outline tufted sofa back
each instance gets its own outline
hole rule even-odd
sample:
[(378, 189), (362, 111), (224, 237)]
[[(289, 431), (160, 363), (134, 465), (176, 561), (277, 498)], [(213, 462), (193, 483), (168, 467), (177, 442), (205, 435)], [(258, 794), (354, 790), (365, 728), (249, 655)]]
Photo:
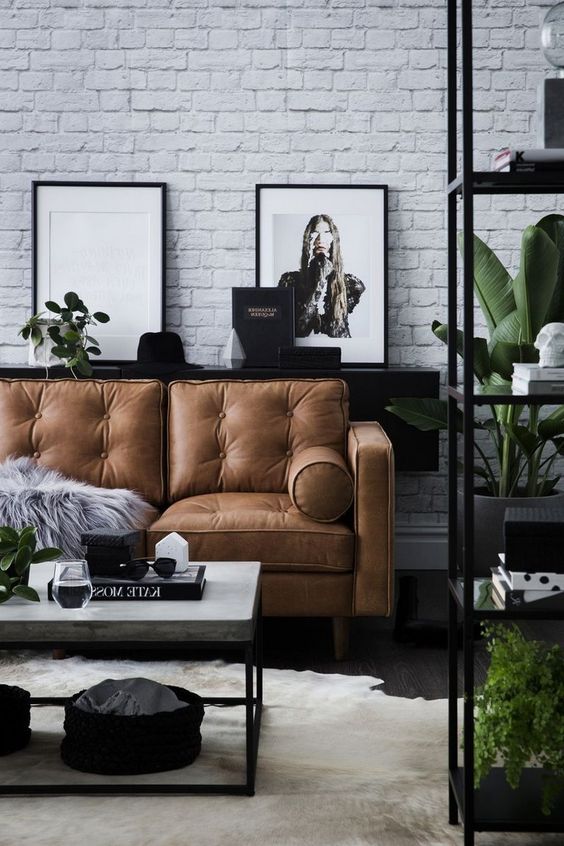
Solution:
[(348, 386), (340, 379), (276, 379), (251, 381), (184, 381), (172, 383), (169, 388), (169, 500), (173, 502), (191, 495), (221, 492), (286, 492), (289, 466), (293, 454), (311, 446), (329, 446), (344, 456), (348, 424)]
[(163, 468), (164, 414), (165, 389), (160, 382), (147, 380), (110, 381), (94, 380), (16, 380), (0, 380), (0, 462), (10, 455), (34, 457), (41, 464), (57, 469), (66, 475), (101, 487), (112, 488), (122, 487), (137, 491), (154, 505), (161, 505), (166, 497)]

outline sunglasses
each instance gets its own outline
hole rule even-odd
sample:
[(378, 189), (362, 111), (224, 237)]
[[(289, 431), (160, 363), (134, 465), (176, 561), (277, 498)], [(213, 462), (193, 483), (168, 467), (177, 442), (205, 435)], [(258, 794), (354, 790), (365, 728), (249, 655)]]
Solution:
[(120, 565), (120, 575), (123, 575), (132, 580), (141, 580), (148, 572), (151, 567), (158, 576), (167, 579), (172, 577), (175, 571), (176, 565), (175, 559), (166, 557), (161, 557), (154, 560), (145, 558), (133, 559)]

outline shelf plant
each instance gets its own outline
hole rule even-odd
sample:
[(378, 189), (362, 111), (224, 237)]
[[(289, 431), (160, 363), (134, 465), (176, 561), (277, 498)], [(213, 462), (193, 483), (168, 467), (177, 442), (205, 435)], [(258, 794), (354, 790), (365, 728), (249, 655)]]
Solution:
[[(93, 372), (89, 356), (97, 356), (101, 354), (99, 343), (90, 333), (90, 327), (109, 322), (110, 318), (105, 312), (97, 311), (92, 313), (75, 291), (65, 293), (62, 306), (54, 301), (45, 301), (45, 307), (54, 317), (44, 318), (45, 312), (41, 312), (32, 316), (18, 333), (35, 347), (45, 343), (47, 335), (52, 343), (51, 353), (62, 361), (75, 377), (76, 371), (83, 376), (91, 376)], [(41, 330), (46, 323), (46, 332)]]
[(529, 765), (541, 766), (547, 772), (542, 795), (542, 813), (549, 814), (564, 790), (564, 651), (559, 645), (549, 646), (541, 641), (527, 640), (516, 625), (508, 627), (498, 624), (483, 627), (488, 638), (487, 649), (490, 654), (490, 664), (485, 682), (475, 693), (474, 751), (475, 761), (474, 779), (476, 788), (501, 758), (508, 783), (515, 789), (519, 786), (522, 770)]
[[(536, 225), (527, 227), (522, 234), (519, 270), (513, 277), (489, 246), (474, 235), (474, 290), (490, 336), (473, 338), (473, 370), (481, 392), (495, 394), (510, 393), (512, 369), (515, 362), (538, 362), (538, 353), (533, 344), (541, 328), (549, 322), (564, 322), (564, 215), (552, 214), (542, 218)], [(479, 437), (474, 442), (479, 461), (474, 468), (474, 474), (489, 495), (494, 497), (547, 496), (554, 490), (559, 478), (553, 475), (554, 462), (564, 451), (564, 406), (542, 416), (540, 406), (524, 405), (491, 405), (489, 418), (474, 418), (474, 429), (492, 442), (490, 452)], [(415, 398), (392, 398), (387, 410), (423, 431), (447, 429), (447, 402), (437, 399)], [(448, 326), (435, 320), (431, 328), (437, 338), (447, 344)], [(458, 329), (456, 343), (459, 356), (463, 354), (463, 333)], [(459, 411), (458, 425), (461, 430), (463, 418)]]
[(40, 602), (38, 594), (33, 588), (28, 585), (29, 569), (31, 564), (55, 560), (63, 554), (60, 549), (53, 547), (37, 548), (36, 527), (26, 526), (21, 529), (5, 526), (0, 528), (0, 603), (4, 603), (16, 596), (34, 602)]

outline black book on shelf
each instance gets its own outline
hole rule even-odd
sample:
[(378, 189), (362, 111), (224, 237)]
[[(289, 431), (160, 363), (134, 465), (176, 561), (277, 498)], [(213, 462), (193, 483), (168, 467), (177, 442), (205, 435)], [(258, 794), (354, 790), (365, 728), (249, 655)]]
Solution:
[[(170, 579), (164, 579), (151, 571), (143, 578), (139, 580), (133, 580), (125, 578), (114, 578), (103, 576), (91, 577), (93, 590), (91, 601), (172, 601), (201, 600), (203, 595), (206, 581), (205, 576), (205, 565), (193, 565), (186, 572), (174, 574)], [(48, 599), (52, 601), (52, 579), (48, 584)]]
[(246, 288), (232, 288), (232, 318), (233, 326), (242, 344), (245, 354), (245, 366), (278, 367), (278, 351), (280, 347), (291, 347), (294, 342), (294, 292), (292, 288)]

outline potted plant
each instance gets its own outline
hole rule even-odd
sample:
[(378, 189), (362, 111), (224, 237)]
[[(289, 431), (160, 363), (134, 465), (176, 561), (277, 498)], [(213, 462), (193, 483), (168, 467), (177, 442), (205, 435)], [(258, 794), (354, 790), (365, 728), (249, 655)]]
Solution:
[[(474, 235), (474, 289), (489, 332), (489, 339), (478, 337), (473, 339), (473, 367), (480, 391), (487, 394), (511, 392), (512, 367), (515, 362), (538, 362), (538, 353), (533, 344), (540, 329), (549, 322), (564, 322), (564, 217), (553, 213), (523, 231), (519, 269), (514, 279), (492, 250), (478, 237)], [(476, 435), (474, 442), (477, 462), (473, 470), (477, 481), (475, 503), (476, 516), (475, 561), (482, 561), (482, 571), (495, 564), (501, 546), (503, 513), (508, 505), (533, 505), (550, 495), (552, 503), (558, 498), (564, 505), (564, 495), (555, 491), (559, 476), (554, 474), (554, 464), (559, 455), (564, 455), (564, 406), (544, 415), (540, 406), (526, 404), (510, 406), (490, 406), (490, 415), (473, 420)], [(447, 402), (442, 400), (421, 398), (393, 398), (387, 410), (423, 431), (447, 429)], [(448, 327), (435, 320), (431, 331), (443, 342), (447, 342)], [(457, 350), (462, 356), (463, 334), (457, 331)], [(459, 425), (462, 426), (462, 412), (459, 410)]]
[(45, 308), (56, 317), (44, 318), (45, 311), (33, 315), (18, 332), (30, 345), (29, 364), (47, 367), (55, 363), (60, 362), (70, 369), (72, 374), (76, 377), (76, 371), (84, 376), (92, 376), (92, 371), (89, 355), (100, 355), (99, 342), (89, 334), (91, 326), (95, 326), (99, 323), (107, 323), (110, 319), (106, 313), (99, 311), (92, 313), (77, 294), (71, 291), (64, 295), (64, 306), (52, 301), (45, 302)]
[(499, 760), (503, 763), (508, 783), (515, 789), (519, 786), (522, 770), (529, 764), (543, 767), (547, 774), (544, 784), (541, 805), (543, 814), (549, 814), (564, 786), (564, 651), (557, 645), (550, 647), (543, 642), (526, 639), (516, 625), (508, 627), (499, 624), (483, 627), (489, 639), (487, 647), (491, 657), (485, 683), (476, 690), (474, 731), (475, 783), (476, 788)]
[(0, 528), (0, 603), (4, 603), (15, 596), (31, 601), (40, 602), (39, 596), (36, 591), (28, 585), (29, 570), (30, 564), (50, 561), (58, 558), (63, 554), (60, 549), (52, 547), (37, 549), (36, 527), (28, 526), (18, 529), (5, 526)]

